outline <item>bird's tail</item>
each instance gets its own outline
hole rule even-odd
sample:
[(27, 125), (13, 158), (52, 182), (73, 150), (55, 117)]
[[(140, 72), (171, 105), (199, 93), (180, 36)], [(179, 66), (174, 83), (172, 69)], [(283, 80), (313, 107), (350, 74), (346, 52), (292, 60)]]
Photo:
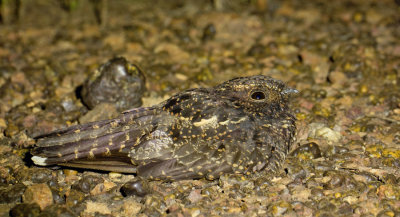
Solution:
[(156, 111), (154, 108), (139, 108), (125, 112), (119, 117), (115, 119), (106, 120), (79, 125), (56, 131), (43, 135), (37, 137), (38, 140), (36, 146), (31, 152), (33, 156), (32, 161), (37, 165), (45, 166), (50, 165), (75, 164), (79, 162), (79, 164), (91, 162), (102, 159), (108, 161), (112, 160), (129, 162), (128, 154), (130, 149), (139, 142), (142, 137), (152, 130), (153, 125), (149, 124)]

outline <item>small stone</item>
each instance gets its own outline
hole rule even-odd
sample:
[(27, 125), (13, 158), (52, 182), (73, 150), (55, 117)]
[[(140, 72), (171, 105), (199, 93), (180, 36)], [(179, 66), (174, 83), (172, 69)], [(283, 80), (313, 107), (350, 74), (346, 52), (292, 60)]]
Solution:
[(112, 179), (118, 179), (122, 177), (122, 174), (117, 172), (110, 172), (109, 174), (109, 178)]
[(5, 131), (4, 132), (5, 135), (9, 137), (12, 137), (16, 135), (20, 130), (18, 127), (19, 126), (14, 125), (13, 123), (9, 123)]
[(78, 173), (76, 170), (66, 169), (63, 170), (63, 171), (66, 176), (76, 176)]
[(86, 210), (83, 212), (88, 213), (94, 213), (107, 214), (111, 214), (111, 211), (108, 205), (109, 204), (104, 203), (88, 201), (86, 205)]
[(345, 173), (340, 172), (335, 170), (329, 170), (331, 171), (326, 171), (323, 176), (330, 179), (324, 184), (324, 189), (330, 190), (334, 190), (338, 188), (351, 189), (355, 189), (356, 187), (360, 187), (358, 183), (352, 177)]
[(206, 41), (214, 39), (217, 32), (215, 27), (212, 23), (210, 24), (209, 24), (204, 28), (202, 37), (202, 41)]
[(126, 40), (123, 34), (110, 34), (109, 36), (105, 37), (103, 42), (107, 45), (114, 48), (115, 49), (122, 50), (124, 47), (126, 43)]
[(228, 213), (238, 213), (242, 211), (240, 207), (232, 207), (228, 209)]
[(198, 208), (192, 208), (191, 207), (190, 212), (191, 217), (196, 217), (200, 215), (201, 213), (200, 209)]
[(66, 177), (65, 178), (65, 182), (68, 183), (74, 183), (79, 180), (78, 173), (76, 170), (64, 169), (63, 171)]
[(385, 184), (378, 187), (377, 191), (377, 195), (382, 199), (386, 198), (389, 199), (395, 199), (400, 197), (400, 192), (395, 190), (398, 190), (393, 185), (389, 184)]
[(136, 180), (138, 181), (133, 181), (125, 183), (121, 188), (121, 192), (125, 197), (128, 196), (134, 195), (142, 197), (146, 195), (147, 193), (147, 183), (142, 182), (144, 181)]
[(116, 184), (112, 182), (106, 181), (104, 183), (100, 183), (95, 186), (90, 192), (91, 195), (96, 195), (103, 194), (107, 192), (111, 189), (116, 186)]
[(281, 216), (283, 215), (291, 209), (292, 209), (291, 204), (285, 201), (279, 201), (273, 204), (267, 209), (275, 216)]
[(154, 52), (155, 54), (159, 54), (165, 52), (169, 54), (170, 56), (170, 61), (173, 62), (186, 62), (190, 59), (191, 55), (187, 52), (182, 49), (178, 46), (174, 44), (170, 43), (160, 43), (159, 45), (155, 47)]
[(74, 210), (72, 210), (66, 207), (62, 204), (54, 204), (50, 206), (49, 206), (39, 214), (41, 215), (39, 216), (44, 217), (56, 216), (65, 217), (73, 217), (78, 215), (72, 211)]
[(307, 173), (306, 171), (302, 166), (297, 164), (298, 165), (293, 165), (292, 167), (288, 168), (288, 174), (292, 179), (297, 180), (303, 180), (307, 177)]
[(349, 203), (350, 204), (356, 204), (354, 203), (358, 202), (358, 198), (354, 196), (346, 196), (348, 197), (344, 197), (343, 200), (344, 201)]
[(348, 80), (346, 76), (343, 72), (337, 71), (333, 71), (331, 72), (330, 72), (328, 77), (329, 81), (333, 84), (334, 87), (339, 88), (344, 86), (344, 85)]
[(82, 192), (87, 193), (91, 192), (94, 187), (99, 184), (102, 184), (102, 179), (96, 176), (90, 175), (86, 175), (88, 176), (85, 176), (81, 179), (76, 187), (82, 191)]
[(10, 146), (2, 145), (0, 145), (0, 154), (4, 154), (11, 151), (12, 150)]
[(125, 202), (124, 200), (123, 209), (124, 216), (134, 216), (138, 214), (142, 208), (142, 204), (139, 203), (132, 198), (128, 198)]
[(329, 147), (325, 152), (325, 156), (330, 157), (336, 155), (342, 155), (349, 152), (349, 149), (345, 147), (341, 146), (329, 146)]
[(267, 49), (264, 45), (257, 43), (255, 44), (251, 47), (250, 48), (247, 52), (247, 55), (252, 56), (258, 57), (264, 55), (265, 55), (265, 54), (267, 50)]
[(35, 216), (39, 216), (40, 212), (40, 208), (38, 204), (34, 203), (21, 203), (23, 204), (18, 204), (11, 209), (10, 212), (10, 216), (12, 217), (16, 217)]
[(72, 189), (66, 194), (66, 204), (68, 207), (72, 207), (75, 206), (83, 201), (85, 197), (85, 194), (82, 192)]
[(315, 134), (317, 137), (321, 137), (327, 139), (332, 142), (335, 143), (339, 142), (339, 141), (341, 137), (340, 133), (332, 130), (333, 129), (331, 129), (327, 127), (323, 127), (325, 128), (321, 128), (316, 131)]
[(21, 197), (23, 194), (26, 188), (24, 184), (19, 183), (14, 185), (9, 186), (6, 188), (0, 188), (0, 203), (10, 203), (19, 202), (21, 201)]
[(52, 176), (52, 171), (47, 169), (41, 168), (35, 168), (33, 171), (29, 170), (29, 171), (31, 174), (31, 178), (32, 182), (37, 183), (45, 183), (51, 180)]
[(199, 189), (194, 189), (196, 190), (192, 190), (189, 195), (188, 197), (189, 201), (192, 201), (190, 202), (195, 203), (201, 200), (202, 199), (201, 190)]
[(163, 202), (163, 198), (160, 197), (160, 195), (153, 194), (149, 194), (149, 195), (145, 197), (144, 204), (143, 208), (144, 208), (143, 212), (146, 213), (150, 213), (154, 212), (154, 211), (158, 213), (161, 208), (162, 210), (164, 206), (165, 208), (165, 203)]
[(40, 206), (41, 210), (54, 203), (53, 202), (53, 195), (50, 189), (47, 184), (41, 183), (43, 184), (35, 184), (28, 187), (23, 195), (23, 202), (26, 203), (36, 203)]
[(320, 138), (325, 139), (329, 142), (327, 143), (337, 143), (340, 141), (341, 137), (341, 136), (340, 132), (335, 131), (321, 123), (311, 123), (309, 126), (309, 132), (308, 136), (312, 138)]
[(292, 155), (301, 159), (313, 159), (320, 158), (321, 156), (321, 152), (319, 146), (314, 142), (310, 142), (312, 143), (309, 143), (302, 145), (294, 150), (291, 155)]
[(181, 73), (175, 73), (175, 77), (179, 80), (182, 81), (187, 81), (188, 80), (188, 76), (185, 75)]
[(120, 111), (140, 106), (142, 102), (141, 98), (145, 89), (145, 78), (143, 72), (136, 65), (129, 63), (124, 57), (118, 57), (110, 60), (97, 69), (85, 82), (82, 88), (81, 93), (82, 99), (84, 103), (88, 108), (92, 109), (101, 103), (109, 103), (114, 105)]
[(6, 121), (2, 118), (0, 118), (0, 128), (6, 128), (7, 126)]

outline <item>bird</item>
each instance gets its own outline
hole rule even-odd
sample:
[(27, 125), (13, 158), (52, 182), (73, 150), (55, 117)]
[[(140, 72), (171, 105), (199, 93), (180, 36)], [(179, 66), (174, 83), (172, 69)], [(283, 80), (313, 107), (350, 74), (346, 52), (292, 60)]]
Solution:
[(77, 125), (54, 131), (36, 138), (36, 145), (31, 151), (33, 163), (39, 166), (48, 166), (52, 165), (135, 174), (140, 177), (152, 180), (167, 180), (204, 179), (213, 180), (224, 174), (241, 174), (250, 175), (264, 170), (278, 171), (295, 140), (296, 120), (289, 107), (291, 96), (297, 93), (296, 89), (288, 87), (284, 82), (265, 75), (253, 75), (255, 76), (240, 77), (229, 80), (209, 88), (196, 88), (183, 91), (156, 105), (149, 107), (134, 108), (121, 113), (118, 118)]

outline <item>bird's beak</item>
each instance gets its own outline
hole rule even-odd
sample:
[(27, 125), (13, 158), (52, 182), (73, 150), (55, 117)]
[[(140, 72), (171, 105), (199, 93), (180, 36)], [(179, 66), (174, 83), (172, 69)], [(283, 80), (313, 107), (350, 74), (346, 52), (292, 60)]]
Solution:
[(293, 95), (299, 93), (299, 91), (293, 88), (288, 87), (286, 88), (281, 92), (285, 95), (289, 95), (287, 96)]

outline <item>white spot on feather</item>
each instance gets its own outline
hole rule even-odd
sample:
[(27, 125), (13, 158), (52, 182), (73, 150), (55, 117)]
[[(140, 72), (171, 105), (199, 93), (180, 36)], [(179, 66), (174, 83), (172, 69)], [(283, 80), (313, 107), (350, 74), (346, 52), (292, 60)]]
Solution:
[(196, 122), (193, 123), (193, 125), (197, 127), (201, 127), (202, 129), (207, 128), (213, 128), (217, 127), (218, 124), (217, 119), (218, 119), (216, 115), (212, 116), (211, 118), (207, 119), (201, 119), (200, 121)]
[(47, 158), (38, 156), (34, 156), (31, 158), (34, 163), (34, 164), (42, 166), (46, 166), (47, 165), (45, 161), (47, 160)]

